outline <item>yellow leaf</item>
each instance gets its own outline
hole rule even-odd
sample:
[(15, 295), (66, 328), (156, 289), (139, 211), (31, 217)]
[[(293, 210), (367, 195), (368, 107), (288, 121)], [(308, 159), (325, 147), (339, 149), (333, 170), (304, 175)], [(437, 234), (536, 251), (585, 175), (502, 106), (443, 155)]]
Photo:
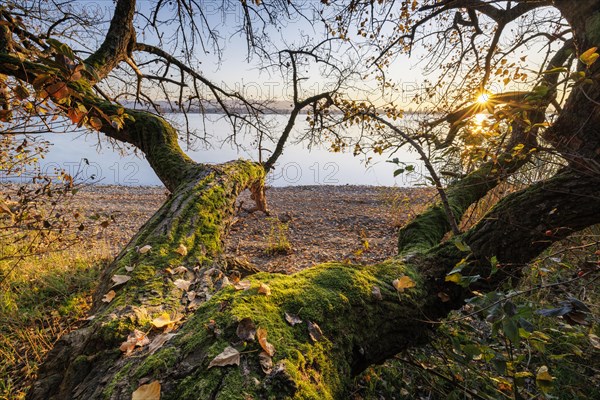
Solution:
[(462, 275), (459, 273), (455, 273), (445, 277), (445, 281), (448, 282), (452, 282), (458, 284), (460, 283), (462, 279)]
[(592, 47), (580, 55), (580, 60), (584, 63), (589, 66), (593, 64), (598, 58), (599, 55), (596, 52), (598, 48), (596, 47)]
[(161, 385), (158, 381), (154, 381), (150, 383), (140, 386), (137, 390), (132, 393), (132, 400), (160, 400)]
[(180, 319), (172, 320), (169, 314), (165, 312), (151, 322), (154, 327), (159, 328), (160, 328), (173, 324), (179, 320)]
[(536, 379), (537, 381), (550, 382), (554, 379), (549, 373), (548, 371), (548, 367), (544, 365), (539, 368), (536, 375)]
[(260, 285), (258, 289), (258, 293), (263, 294), (268, 297), (271, 293), (269, 286), (263, 283), (260, 283)]
[(407, 276), (403, 276), (393, 281), (393, 285), (395, 289), (399, 292), (403, 292), (406, 289), (412, 288), (416, 286), (415, 282), (409, 277)]
[(95, 130), (99, 131), (102, 127), (103, 126), (102, 122), (99, 118), (95, 117), (90, 117), (88, 121), (89, 126)]
[(176, 252), (182, 256), (186, 256), (188, 253), (187, 247), (184, 245), (182, 244), (181, 243), (175, 251)]
[(110, 303), (114, 298), (116, 294), (114, 290), (111, 290), (107, 293), (106, 293), (102, 299), (102, 301), (106, 303)]

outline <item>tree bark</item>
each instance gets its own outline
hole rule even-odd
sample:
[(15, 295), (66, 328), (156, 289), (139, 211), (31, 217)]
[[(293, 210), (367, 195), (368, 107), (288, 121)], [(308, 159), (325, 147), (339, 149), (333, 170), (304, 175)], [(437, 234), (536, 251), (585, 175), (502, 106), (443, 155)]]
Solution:
[[(444, 280), (446, 275), (463, 257), (472, 260), (471, 271), (485, 277), (489, 274), (488, 258), (495, 254), (510, 276), (517, 275), (522, 265), (554, 242), (581, 228), (600, 221), (600, 179), (568, 170), (502, 200), (487, 217), (461, 237), (472, 249), (468, 252), (461, 251), (450, 241), (402, 259), (398, 258), (376, 265), (365, 266), (334, 263), (324, 264), (290, 276), (262, 273), (250, 277), (251, 289), (239, 291), (224, 282), (225, 273), (218, 258), (221, 243), (238, 191), (260, 177), (263, 170), (249, 163), (238, 162), (214, 169), (200, 169), (196, 178), (181, 186), (124, 250), (105, 273), (95, 297), (94, 319), (85, 327), (63, 338), (51, 352), (28, 399), (74, 399), (127, 398), (142, 384), (156, 380), (161, 382), (162, 399), (317, 398), (344, 398), (354, 376), (369, 365), (380, 362), (402, 350), (427, 342), (433, 326), (427, 321), (436, 321), (461, 304), (468, 291)], [(135, 328), (148, 333), (151, 339), (160, 334), (161, 329), (152, 329), (151, 320), (165, 312), (173, 318), (182, 316), (174, 337), (153, 355), (145, 346), (126, 357), (118, 347)], [(235, 334), (239, 323), (249, 317), (258, 328), (266, 329), (269, 341), (275, 348), (272, 371), (262, 372), (259, 361), (260, 345), (255, 341), (244, 342)], [(189, 303), (185, 292), (177, 289), (167, 268), (173, 269), (182, 264), (197, 296), (208, 301)], [(228, 346), (233, 346), (242, 352), (240, 365), (208, 368), (209, 363)], [(118, 294), (108, 305), (99, 300), (110, 288), (112, 275), (130, 275), (132, 279), (114, 290)], [(406, 275), (416, 286), (399, 292), (392, 285), (392, 281)], [(298, 315), (304, 322), (293, 327), (285, 321), (285, 313)], [(324, 336), (311, 338), (308, 323), (319, 325)], [(500, 274), (482, 283), (489, 286), (497, 284), (507, 276)], [(268, 297), (258, 292), (260, 283), (267, 284), (272, 292)], [(183, 257), (174, 251), (182, 243), (189, 250)], [(135, 249), (148, 244), (153, 247), (143, 255)], [(443, 291), (451, 298), (443, 303), (437, 295)], [(135, 268), (129, 274), (126, 266)]]

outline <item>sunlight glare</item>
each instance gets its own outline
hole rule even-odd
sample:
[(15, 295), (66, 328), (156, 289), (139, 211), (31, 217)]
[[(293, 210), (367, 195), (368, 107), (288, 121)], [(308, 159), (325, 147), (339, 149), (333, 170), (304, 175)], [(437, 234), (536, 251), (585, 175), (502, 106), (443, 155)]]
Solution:
[(480, 127), (483, 125), (484, 121), (486, 121), (488, 117), (487, 114), (481, 113), (479, 113), (474, 116), (474, 121), (476, 125)]
[(481, 93), (477, 98), (477, 102), (480, 104), (484, 104), (488, 102), (489, 98), (489, 94), (485, 93)]

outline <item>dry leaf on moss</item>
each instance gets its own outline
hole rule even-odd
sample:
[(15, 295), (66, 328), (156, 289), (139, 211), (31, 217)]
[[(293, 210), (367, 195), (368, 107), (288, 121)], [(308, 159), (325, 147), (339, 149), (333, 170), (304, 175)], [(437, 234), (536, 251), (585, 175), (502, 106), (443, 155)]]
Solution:
[(284, 313), (285, 320), (292, 326), (294, 326), (303, 322), (297, 315), (287, 313)]
[(187, 247), (183, 244), (180, 244), (176, 250), (174, 251), (176, 252), (182, 256), (186, 256), (188, 253)]
[(169, 314), (165, 312), (158, 317), (152, 320), (151, 324), (155, 327), (160, 329), (161, 328), (174, 324), (182, 318), (180, 317), (172, 320)]
[(187, 292), (188, 291), (191, 284), (191, 282), (183, 279), (178, 279), (173, 282), (176, 287), (182, 290)]
[(416, 286), (416, 284), (410, 277), (406, 276), (403, 276), (393, 281), (393, 285), (395, 289), (399, 292), (403, 292), (406, 289), (412, 288)]
[(239, 323), (237, 328), (236, 333), (239, 338), (244, 341), (254, 341), (256, 333), (256, 327), (252, 319), (248, 318), (243, 318)]
[(102, 301), (102, 302), (109, 303), (113, 300), (116, 295), (116, 294), (114, 290), (111, 290), (103, 296)]
[(111, 279), (114, 283), (112, 287), (115, 287), (121, 285), (125, 283), (131, 279), (131, 277), (127, 275), (114, 275)]
[(121, 344), (120, 350), (128, 355), (132, 353), (135, 347), (142, 347), (150, 343), (148, 338), (145, 333), (136, 329), (131, 333), (129, 335), (126, 341)]
[(267, 341), (267, 330), (263, 328), (258, 328), (256, 334), (258, 340), (260, 345), (262, 348), (268, 355), (272, 357), (273, 356), (275, 352), (275, 348), (272, 344)]
[(310, 337), (314, 342), (320, 341), (322, 339), (323, 335), (323, 334), (320, 327), (315, 323), (313, 323), (309, 321), (308, 324), (308, 329)]
[(150, 355), (157, 351), (160, 348), (168, 341), (173, 337), (176, 335), (172, 333), (162, 333), (154, 338), (150, 344), (149, 343), (148, 350)]
[(223, 352), (218, 355), (209, 363), (208, 368), (216, 366), (221, 367), (229, 365), (240, 365), (240, 353), (234, 348), (228, 345), (223, 351)]
[(243, 280), (233, 284), (235, 289), (238, 290), (246, 290), (250, 288), (251, 284), (252, 283), (248, 280)]
[(266, 296), (268, 296), (271, 294), (271, 290), (269, 286), (263, 283), (260, 283), (260, 285), (258, 289), (258, 293), (263, 294)]
[(269, 374), (272, 370), (273, 366), (273, 362), (271, 356), (265, 352), (264, 351), (259, 354), (259, 362), (262, 370), (265, 374)]
[(149, 252), (152, 248), (153, 247), (149, 245), (145, 245), (138, 249), (138, 253), (143, 254), (145, 254)]
[(161, 385), (158, 381), (154, 381), (148, 384), (142, 385), (136, 390), (132, 394), (132, 400), (160, 400)]

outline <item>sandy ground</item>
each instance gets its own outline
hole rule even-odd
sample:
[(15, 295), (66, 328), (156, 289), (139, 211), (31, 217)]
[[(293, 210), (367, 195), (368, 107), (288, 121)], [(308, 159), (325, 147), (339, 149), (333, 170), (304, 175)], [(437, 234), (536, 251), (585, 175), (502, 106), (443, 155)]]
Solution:
[[(299, 186), (282, 188), (268, 188), (267, 195), (270, 211), (269, 217), (260, 212), (248, 213), (244, 209), (253, 205), (247, 192), (240, 197), (239, 211), (233, 223), (226, 245), (227, 255), (266, 271), (291, 272), (325, 261), (345, 261), (367, 263), (377, 262), (393, 255), (395, 251), (397, 229), (431, 200), (432, 194), (429, 190), (418, 189), (360, 186)], [(98, 214), (104, 219), (109, 215), (113, 221), (107, 228), (95, 233), (97, 239), (105, 241), (115, 253), (121, 248), (166, 199), (166, 190), (157, 187), (92, 186), (80, 191), (74, 198), (75, 206), (87, 216)], [(287, 240), (290, 250), (272, 254), (269, 250), (281, 246)]]

